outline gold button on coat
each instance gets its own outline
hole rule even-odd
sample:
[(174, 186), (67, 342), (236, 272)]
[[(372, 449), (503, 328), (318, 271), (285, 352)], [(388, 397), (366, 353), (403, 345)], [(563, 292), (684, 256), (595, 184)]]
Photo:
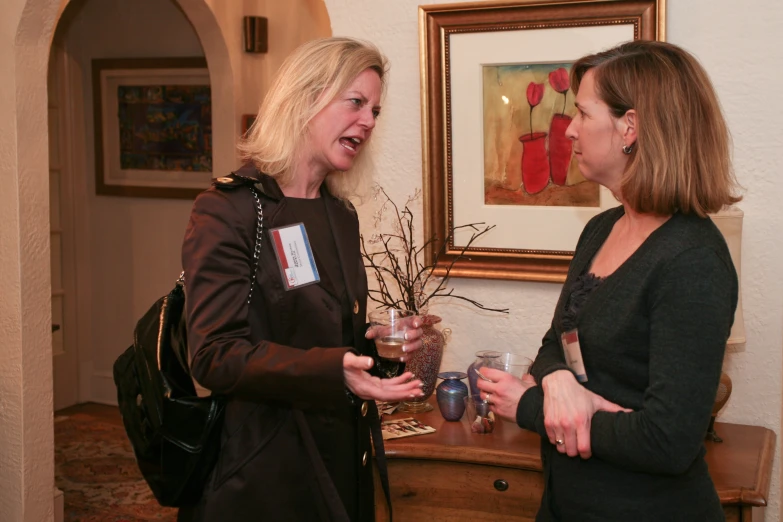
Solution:
[(366, 416), (368, 409), (368, 405), (367, 401), (366, 401), (362, 403), (360, 411), (362, 416)]
[(368, 453), (369, 452), (365, 451), (362, 458), (362, 466), (366, 466), (368, 457)]
[(359, 305), (358, 300), (355, 300), (353, 307), (353, 312), (354, 314), (358, 314), (359, 312)]

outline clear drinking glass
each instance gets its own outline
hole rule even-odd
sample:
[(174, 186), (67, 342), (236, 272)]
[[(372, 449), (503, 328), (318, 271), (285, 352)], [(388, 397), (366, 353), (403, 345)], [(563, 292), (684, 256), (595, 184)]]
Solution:
[(388, 378), (396, 376), (399, 370), (400, 359), (404, 354), (402, 348), (405, 342), (405, 332), (409, 329), (411, 320), (414, 315), (413, 311), (397, 309), (375, 310), (369, 314), (370, 328), (376, 331), (374, 341), (378, 354), (381, 359), (378, 366), (379, 371)]
[(495, 424), (495, 417), (494, 413), (490, 411), (490, 405), (478, 395), (468, 395), (463, 399), (465, 403), (465, 417), (471, 429), (471, 433), (477, 433), (484, 434), (493, 432)]
[(489, 361), (488, 366), (492, 368), (499, 369), (508, 373), (520, 379), (529, 372), (531, 366), (533, 361), (528, 357), (513, 353), (507, 352), (500, 354)]

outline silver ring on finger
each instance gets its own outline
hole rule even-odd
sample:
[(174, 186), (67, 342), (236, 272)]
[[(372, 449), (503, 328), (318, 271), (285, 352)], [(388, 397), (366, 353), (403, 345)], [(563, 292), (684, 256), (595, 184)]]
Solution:
[(555, 441), (557, 446), (561, 446), (565, 444), (565, 441), (562, 439), (556, 439)]
[(490, 404), (492, 404), (490, 400), (492, 393), (490, 392), (488, 392), (485, 399), (485, 403)]

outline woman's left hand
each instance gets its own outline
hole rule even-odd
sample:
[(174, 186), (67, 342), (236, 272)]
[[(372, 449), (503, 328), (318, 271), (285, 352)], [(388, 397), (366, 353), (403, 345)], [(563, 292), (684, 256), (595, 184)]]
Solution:
[(374, 362), (372, 358), (365, 356), (358, 356), (351, 352), (346, 352), (343, 361), (344, 378), (346, 386), (357, 396), (365, 400), (398, 401), (418, 398), (423, 395), (422, 386), (422, 381), (418, 379), (410, 372), (406, 372), (399, 376), (387, 379), (383, 379), (371, 375), (367, 372), (373, 366)]
[(518, 405), (523, 395), (527, 390), (536, 385), (533, 377), (528, 374), (519, 379), (508, 373), (497, 369), (483, 367), (478, 371), (493, 382), (477, 379), (477, 385), (480, 391), (480, 397), (489, 402), (491, 411), (503, 418), (515, 422)]
[[(422, 318), (418, 316), (413, 316), (405, 319), (410, 321), (408, 328), (404, 333), (405, 343), (403, 346), (403, 351), (406, 355), (401, 358), (401, 362), (407, 362), (409, 354), (419, 349), (422, 345), (421, 338), (424, 330), (420, 327), (424, 324)], [(366, 332), (365, 337), (372, 340), (382, 335), (381, 327), (371, 326)]]

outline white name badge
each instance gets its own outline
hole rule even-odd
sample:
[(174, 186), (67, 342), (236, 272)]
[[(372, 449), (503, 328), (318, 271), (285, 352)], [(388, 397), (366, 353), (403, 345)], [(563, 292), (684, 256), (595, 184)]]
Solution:
[(561, 334), (561, 342), (563, 347), (565, 360), (568, 366), (576, 375), (577, 380), (581, 383), (587, 382), (587, 377), (580, 346), (577, 328)]
[(320, 280), (307, 234), (303, 222), (293, 225), (271, 229), (272, 244), (278, 261), (284, 286), (288, 290), (319, 282)]

